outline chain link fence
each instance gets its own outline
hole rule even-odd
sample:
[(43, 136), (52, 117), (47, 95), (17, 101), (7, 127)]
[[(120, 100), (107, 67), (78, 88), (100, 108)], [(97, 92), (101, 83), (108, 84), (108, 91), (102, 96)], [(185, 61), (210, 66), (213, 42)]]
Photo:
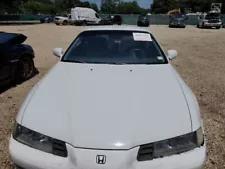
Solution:
[[(39, 20), (43, 17), (48, 15), (0, 15), (0, 21), (30, 21)], [(150, 23), (153, 25), (168, 25), (169, 23), (169, 19), (168, 15), (151, 15), (149, 16), (150, 20)], [(138, 15), (121, 15), (123, 19), (123, 24), (132, 25), (136, 25), (137, 23)], [(187, 25), (196, 25), (198, 21), (198, 16), (188, 16)], [(222, 18), (224, 24), (225, 22), (225, 15), (222, 15), (223, 19)], [(99, 15), (103, 18), (107, 15), (105, 14), (101, 14), (103, 15)]]

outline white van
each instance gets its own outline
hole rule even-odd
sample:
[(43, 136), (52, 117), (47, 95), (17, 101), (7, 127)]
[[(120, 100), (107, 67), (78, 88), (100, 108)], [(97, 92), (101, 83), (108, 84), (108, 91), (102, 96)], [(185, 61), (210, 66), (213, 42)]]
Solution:
[(75, 7), (77, 8), (72, 8), (71, 11), (71, 17), (72, 23), (76, 24), (77, 25), (82, 25), (95, 24), (99, 24), (99, 23), (101, 20), (100, 16), (96, 13), (97, 12), (90, 8)]

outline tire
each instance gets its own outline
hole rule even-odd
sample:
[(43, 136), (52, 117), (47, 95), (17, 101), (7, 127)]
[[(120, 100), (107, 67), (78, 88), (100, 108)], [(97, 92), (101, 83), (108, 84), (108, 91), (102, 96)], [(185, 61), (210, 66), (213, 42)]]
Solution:
[(87, 24), (88, 23), (84, 20), (82, 24), (82, 26), (86, 26)]
[(199, 24), (197, 24), (197, 28), (200, 28)]
[(216, 29), (220, 29), (222, 27), (219, 26), (217, 27), (216, 28)]
[(68, 21), (64, 20), (63, 23), (63, 25), (68, 25)]
[(16, 78), (20, 81), (24, 81), (30, 79), (33, 75), (35, 71), (34, 63), (33, 58), (32, 56), (28, 55), (24, 56), (23, 56), (20, 58), (18, 66), (16, 70), (17, 76)]
[(201, 28), (203, 28), (201, 29), (205, 28), (205, 25), (203, 21)]
[(60, 26), (58, 25), (60, 24), (56, 23), (57, 26)]

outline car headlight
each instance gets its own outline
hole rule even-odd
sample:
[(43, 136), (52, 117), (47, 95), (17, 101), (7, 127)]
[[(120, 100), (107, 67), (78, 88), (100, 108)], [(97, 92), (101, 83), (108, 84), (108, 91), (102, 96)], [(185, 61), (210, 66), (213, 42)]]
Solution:
[(192, 150), (203, 145), (204, 143), (204, 137), (203, 133), (202, 128), (199, 128), (196, 132), (188, 134), (170, 139), (161, 141), (154, 143), (154, 149), (153, 154), (154, 158), (158, 158), (171, 155), (178, 154)]
[(13, 130), (13, 134), (12, 135), (15, 140), (23, 144), (33, 148), (44, 152), (49, 153), (63, 157), (67, 157), (67, 151), (66, 147), (65, 142), (60, 141), (44, 135), (37, 132), (31, 130), (16, 123)]

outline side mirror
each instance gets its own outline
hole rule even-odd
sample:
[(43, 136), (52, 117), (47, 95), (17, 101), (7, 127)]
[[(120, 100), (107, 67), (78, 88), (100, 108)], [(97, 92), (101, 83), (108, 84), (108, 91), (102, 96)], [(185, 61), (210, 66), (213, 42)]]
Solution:
[(167, 55), (167, 56), (169, 59), (170, 60), (174, 59), (177, 55), (179, 53), (175, 50), (168, 50)]
[(53, 50), (53, 54), (58, 57), (61, 58), (63, 56), (64, 52), (65, 51), (61, 48), (56, 48)]

